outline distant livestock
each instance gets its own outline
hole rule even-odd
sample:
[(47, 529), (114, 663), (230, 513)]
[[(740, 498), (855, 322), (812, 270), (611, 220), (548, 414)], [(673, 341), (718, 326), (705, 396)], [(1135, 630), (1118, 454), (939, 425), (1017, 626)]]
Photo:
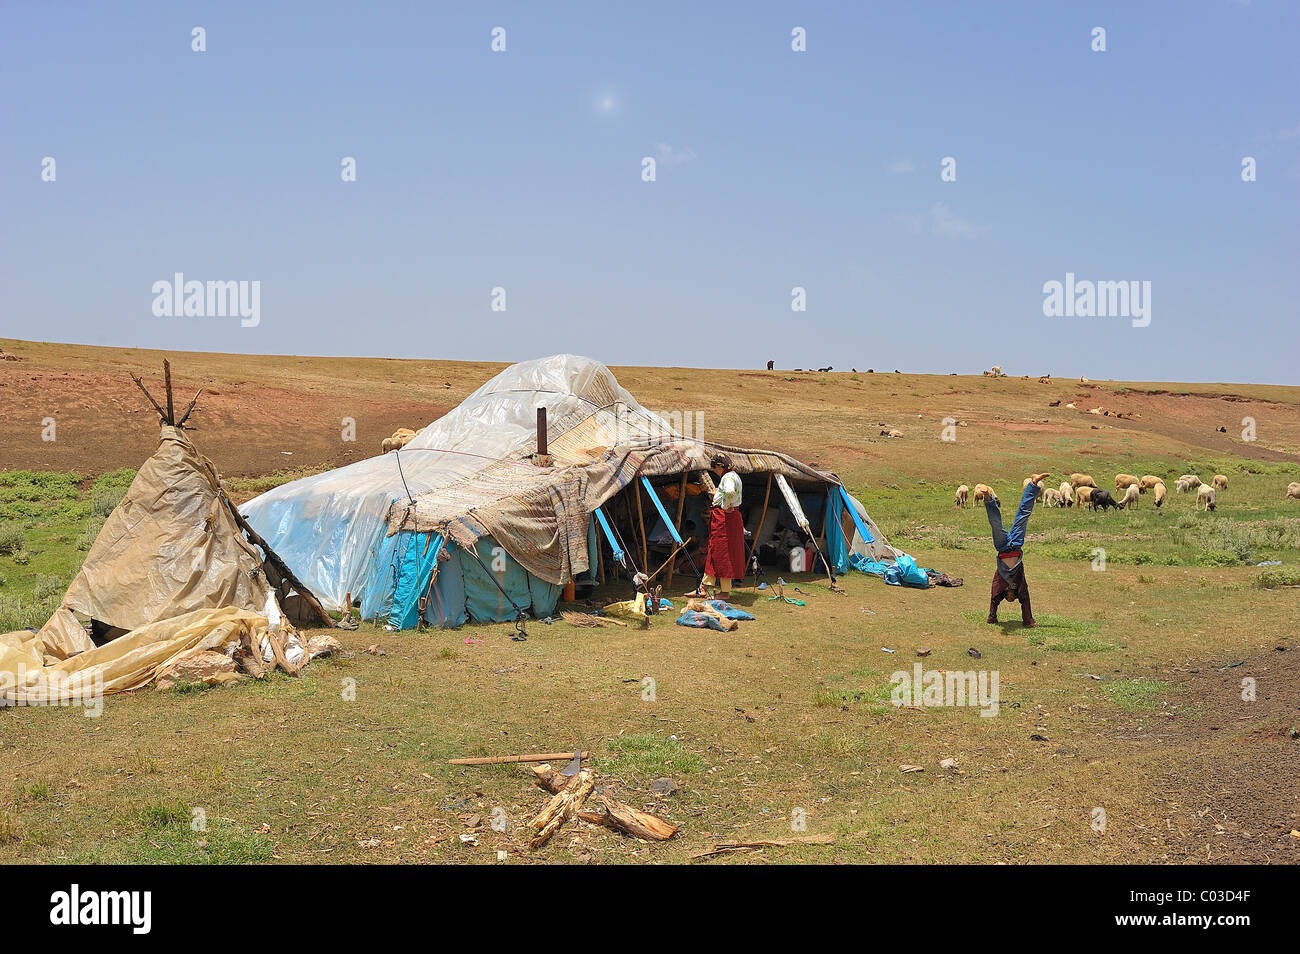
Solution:
[(1290, 482), (1287, 488), (1286, 494), (1284, 499), (1295, 499), (1300, 500), (1300, 482)]
[(1080, 487), (1096, 487), (1095, 481), (1090, 475), (1079, 473), (1074, 473), (1069, 476), (1068, 481), (1073, 488), (1077, 489)]
[(1216, 509), (1216, 493), (1213, 487), (1203, 484), (1197, 490), (1196, 510), (1201, 510), (1212, 511)]
[(1138, 477), (1128, 474), (1116, 474), (1115, 483), (1116, 492), (1122, 491), (1131, 486), (1138, 485), (1140, 482)]
[(957, 508), (961, 508), (967, 505), (970, 491), (968, 485), (962, 484), (956, 489), (955, 498), (955, 504)]
[(1222, 474), (1215, 474), (1212, 480), (1213, 485), (1216, 490), (1226, 490), (1228, 486), (1228, 480), (1226, 476)]
[(384, 439), (381, 444), (383, 454), (395, 450), (400, 449), (416, 436), (416, 432), (407, 428), (398, 428), (391, 437)]
[[(981, 483), (977, 483), (974, 488), (973, 499), (977, 503), (997, 498), (996, 496), (988, 485)], [(1299, 484), (1294, 486), (1300, 487)]]
[(1164, 482), (1157, 482), (1153, 488), (1154, 496), (1154, 505), (1157, 509), (1161, 507), (1167, 493)]
[(1138, 484), (1132, 484), (1127, 487), (1125, 492), (1120, 501), (1120, 507), (1127, 509), (1133, 509), (1137, 507), (1141, 491)]

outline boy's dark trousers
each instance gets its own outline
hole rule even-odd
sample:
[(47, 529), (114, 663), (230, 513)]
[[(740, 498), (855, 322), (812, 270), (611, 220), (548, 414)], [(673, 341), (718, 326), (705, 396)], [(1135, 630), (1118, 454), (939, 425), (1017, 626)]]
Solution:
[[(1009, 584), (999, 572), (995, 571), (991, 592), (991, 598), (988, 617), (988, 622), (996, 624), (998, 607), (1004, 599), (1009, 600)], [(1028, 625), (1034, 622), (1027, 582), (1022, 564), (1015, 572), (1018, 599), (1021, 605), (1022, 617), (1022, 624)]]

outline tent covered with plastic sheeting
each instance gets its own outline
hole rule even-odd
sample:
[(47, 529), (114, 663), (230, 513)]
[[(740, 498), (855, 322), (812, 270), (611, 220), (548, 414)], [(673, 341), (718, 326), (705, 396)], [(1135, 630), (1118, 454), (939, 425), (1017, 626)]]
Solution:
[(341, 609), (348, 594), (364, 594), (383, 546), (390, 506), (395, 502), (472, 478), (489, 465), (504, 459), (520, 460), (536, 450), (536, 407), (547, 407), (550, 433), (561, 434), (602, 408), (606, 420), (642, 420), (650, 416), (602, 363), (571, 355), (559, 355), (512, 365), (484, 384), (450, 412), (421, 430), (403, 449), (277, 487), (242, 506), (240, 510), (328, 609)]
[[(893, 554), (858, 502), (844, 492), (837, 478), (778, 452), (733, 447), (682, 435), (622, 388), (605, 365), (585, 357), (558, 355), (513, 365), (496, 376), (399, 450), (277, 487), (240, 508), (252, 525), (329, 608), (341, 608), (350, 594), (364, 617), (406, 629), (423, 622), (443, 626), (551, 615), (566, 583), (596, 579), (596, 510), (621, 503), (628, 533), (661, 510), (643, 506), (643, 492), (659, 507), (652, 480), (663, 490), (686, 489), (688, 475), (707, 474), (713, 454), (725, 452), (740, 475), (754, 481), (785, 478), (821, 516), (812, 532), (825, 540), (833, 567), (847, 567), (849, 549), (870, 550), (878, 559)], [(546, 457), (538, 456), (537, 409), (546, 408)]]
[[(56, 611), (38, 632), (27, 630), (0, 635), (0, 705), (64, 704), (73, 699), (85, 704), (105, 693), (136, 689), (185, 656), (201, 650), (221, 649), (228, 655), (243, 641), (260, 646), (270, 627), (267, 611), (279, 619), (281, 599), (292, 595), (272, 553), (264, 554), (245, 538), (211, 462), (200, 454), (181, 426), (163, 426), (156, 452), (142, 465), (122, 499), (107, 518)], [(90, 620), (90, 632), (81, 624), (80, 617)]]

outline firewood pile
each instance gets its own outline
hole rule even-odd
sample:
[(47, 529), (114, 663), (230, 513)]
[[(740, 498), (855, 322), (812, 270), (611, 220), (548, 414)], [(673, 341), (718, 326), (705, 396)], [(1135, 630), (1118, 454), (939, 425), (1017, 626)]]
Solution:
[(660, 817), (637, 809), (602, 792), (596, 792), (598, 777), (594, 770), (582, 769), (572, 776), (566, 776), (546, 765), (538, 765), (531, 768), (536, 784), (554, 795), (530, 823), (530, 827), (536, 832), (529, 842), (530, 849), (536, 850), (544, 845), (566, 822), (575, 817), (590, 824), (602, 826), (647, 841), (666, 841), (678, 832), (678, 828)]

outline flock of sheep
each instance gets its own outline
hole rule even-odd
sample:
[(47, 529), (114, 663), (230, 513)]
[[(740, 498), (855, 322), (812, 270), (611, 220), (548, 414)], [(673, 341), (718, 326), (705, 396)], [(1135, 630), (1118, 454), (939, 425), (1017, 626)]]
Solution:
[[(1094, 510), (1137, 508), (1140, 496), (1150, 491), (1153, 495), (1155, 507), (1160, 508), (1168, 494), (1163, 479), (1154, 475), (1135, 476), (1121, 473), (1115, 477), (1115, 495), (1098, 487), (1091, 475), (1074, 473), (1057, 488), (1044, 488), (1041, 479), (1038, 484), (1042, 494), (1043, 505), (1051, 507), (1087, 507)], [(1228, 478), (1222, 474), (1214, 475), (1211, 483), (1204, 483), (1196, 474), (1183, 474), (1176, 480), (1175, 487), (1178, 493), (1196, 492), (1196, 510), (1214, 511), (1217, 495), (1228, 489)], [(955, 492), (955, 505), (959, 508), (967, 506), (972, 495), (969, 487), (962, 483)], [(977, 503), (995, 496), (988, 485), (980, 483), (975, 485), (973, 496)], [(1293, 482), (1287, 487), (1286, 499), (1300, 499), (1300, 482)], [(1026, 478), (1022, 486), (1027, 487), (1032, 479)]]

